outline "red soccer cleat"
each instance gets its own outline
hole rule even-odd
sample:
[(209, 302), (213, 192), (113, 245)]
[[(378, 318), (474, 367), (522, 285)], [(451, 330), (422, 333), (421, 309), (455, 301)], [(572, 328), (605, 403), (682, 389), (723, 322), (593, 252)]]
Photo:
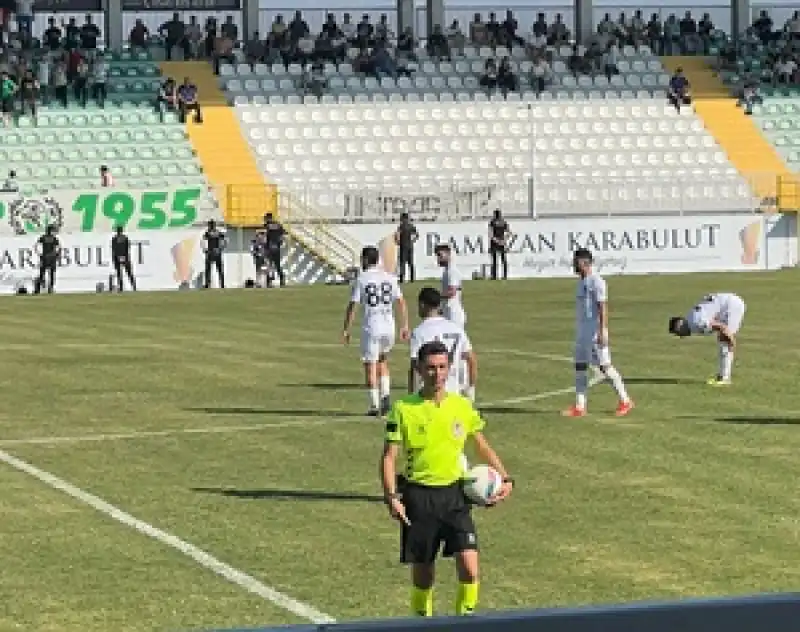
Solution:
[(586, 416), (586, 410), (575, 405), (574, 405), (567, 409), (562, 412), (562, 416), (574, 418)]
[(629, 400), (625, 402), (620, 402), (617, 407), (615, 412), (616, 416), (620, 417), (625, 416), (634, 408), (634, 404), (632, 400)]

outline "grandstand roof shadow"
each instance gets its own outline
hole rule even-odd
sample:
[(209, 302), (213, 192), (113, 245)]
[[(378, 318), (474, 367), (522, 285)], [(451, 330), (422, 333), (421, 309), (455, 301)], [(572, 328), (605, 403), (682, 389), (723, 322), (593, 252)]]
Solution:
[(625, 384), (665, 385), (696, 384), (698, 380), (680, 377), (651, 376), (653, 377), (624, 377)]
[(745, 424), (760, 425), (800, 425), (800, 417), (791, 417), (768, 415), (763, 416), (753, 415), (734, 415), (736, 416), (715, 417), (715, 421), (722, 423), (747, 425)]
[(337, 410), (313, 409), (288, 409), (245, 407), (240, 407), (232, 406), (230, 407), (193, 407), (185, 408), (184, 411), (206, 413), (212, 415), (267, 415), (286, 416), (298, 418), (309, 417), (331, 417), (352, 418), (358, 416), (352, 412)]
[(280, 500), (331, 500), (376, 503), (383, 503), (383, 496), (345, 492), (309, 490), (265, 489), (246, 489), (210, 488), (198, 487), (190, 490), (199, 493), (213, 494), (247, 500), (267, 499)]

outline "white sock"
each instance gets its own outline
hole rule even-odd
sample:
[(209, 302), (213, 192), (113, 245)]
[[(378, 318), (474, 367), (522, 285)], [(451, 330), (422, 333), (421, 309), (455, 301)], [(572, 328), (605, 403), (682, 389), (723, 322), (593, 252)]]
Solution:
[(381, 397), (388, 397), (390, 394), (391, 384), (389, 375), (383, 375), (379, 377), (380, 393)]
[(723, 343), (719, 348), (720, 353), (719, 356), (719, 376), (723, 379), (730, 380), (733, 364), (734, 354), (728, 345)]
[(380, 404), (380, 394), (379, 389), (375, 388), (369, 388), (369, 392), (370, 406), (373, 409), (378, 409)]
[(610, 380), (611, 384), (618, 396), (620, 401), (627, 403), (629, 399), (623, 380), (620, 374), (613, 366), (608, 366), (604, 372), (605, 376)]
[(588, 372), (585, 370), (576, 370), (575, 379), (576, 403), (576, 407), (580, 409), (585, 409), (587, 402), (588, 380)]

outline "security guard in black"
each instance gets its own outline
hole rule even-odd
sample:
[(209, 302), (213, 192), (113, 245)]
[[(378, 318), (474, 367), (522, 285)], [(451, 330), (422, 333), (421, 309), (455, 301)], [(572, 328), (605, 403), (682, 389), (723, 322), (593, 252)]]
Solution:
[(267, 258), (275, 272), (279, 278), (281, 287), (285, 287), (286, 281), (285, 274), (282, 268), (281, 261), (281, 251), (285, 234), (285, 230), (279, 222), (275, 221), (272, 213), (266, 213), (264, 220), (264, 226), (266, 233), (266, 240)]
[(507, 238), (510, 231), (509, 225), (503, 217), (500, 210), (496, 210), (493, 217), (489, 223), (489, 240), (490, 238), (489, 252), (491, 259), (491, 276), (492, 280), (498, 280), (498, 259), (500, 259), (502, 266), (502, 278), (505, 280), (508, 276), (507, 251)]
[(214, 220), (208, 220), (207, 229), (203, 235), (203, 248), (205, 255), (205, 275), (204, 284), (205, 288), (210, 288), (212, 265), (216, 270), (220, 288), (225, 288), (224, 277), (223, 254), (226, 244), (225, 235), (218, 229)]
[(408, 267), (410, 282), (414, 282), (415, 278), (414, 255), (413, 251), (414, 245), (418, 238), (418, 233), (416, 228), (410, 220), (408, 213), (402, 213), (400, 217), (400, 221), (395, 234), (395, 242), (398, 247), (398, 278), (399, 282), (404, 283), (406, 267)]
[(34, 290), (35, 294), (39, 294), (45, 282), (45, 276), (47, 276), (47, 293), (53, 293), (55, 284), (56, 270), (61, 249), (59, 240), (55, 233), (55, 227), (51, 225), (46, 228), (46, 232), (37, 239), (36, 249), (39, 255), (39, 273), (36, 281)]
[(124, 270), (129, 282), (132, 290), (136, 291), (136, 285), (135, 278), (133, 274), (130, 253), (130, 243), (129, 238), (125, 235), (121, 226), (117, 226), (115, 235), (112, 238), (111, 243), (112, 259), (115, 271), (117, 282), (117, 288), (119, 292), (123, 292), (123, 281), (122, 274)]

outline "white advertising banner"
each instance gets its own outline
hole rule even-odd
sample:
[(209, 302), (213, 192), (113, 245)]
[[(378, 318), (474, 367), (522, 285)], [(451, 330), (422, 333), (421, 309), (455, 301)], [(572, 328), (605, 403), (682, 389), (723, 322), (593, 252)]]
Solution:
[[(569, 219), (510, 220), (510, 227), (513, 234), (508, 245), (509, 276), (519, 278), (568, 276), (572, 274), (571, 266), (572, 254), (577, 248), (587, 248), (594, 253), (597, 271), (607, 274), (633, 274), (752, 270), (782, 267), (786, 262), (770, 259), (768, 266), (766, 228), (763, 215), (709, 215), (702, 216), (661, 217), (657, 216)], [(488, 231), (488, 222), (475, 221), (456, 223), (420, 223), (415, 226), (420, 234), (414, 253), (417, 278), (439, 277), (442, 273), (435, 263), (434, 248), (438, 243), (448, 243), (453, 250), (455, 263), (463, 274), (471, 275), (490, 263)], [(391, 271), (396, 270), (397, 250), (394, 240), (395, 226), (386, 224), (358, 224), (339, 227), (364, 245), (378, 245), (384, 266)]]
[[(203, 254), (201, 248), (202, 229), (178, 230), (129, 233), (132, 265), (139, 290), (168, 290), (197, 287), (203, 273)], [(74, 233), (59, 236), (62, 250), (56, 275), (56, 293), (81, 292), (96, 292), (100, 286), (107, 291), (110, 275), (115, 274), (111, 258), (111, 233)], [(36, 238), (32, 236), (8, 237), (0, 236), (0, 293), (9, 294), (22, 284), (30, 291), (38, 274), (38, 258), (34, 250)]]

